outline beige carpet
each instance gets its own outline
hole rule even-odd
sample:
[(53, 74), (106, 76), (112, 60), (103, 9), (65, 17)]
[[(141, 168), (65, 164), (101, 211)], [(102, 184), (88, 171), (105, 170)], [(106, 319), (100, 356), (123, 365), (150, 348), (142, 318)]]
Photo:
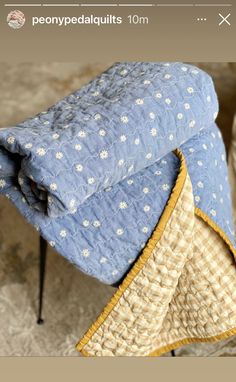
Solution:
[[(42, 327), (36, 324), (37, 297), (38, 287), (38, 235), (32, 227), (28, 225), (8, 200), (0, 197), (0, 356), (19, 355), (29, 356), (48, 355), (53, 356), (57, 355), (78, 356), (77, 352), (74, 348), (75, 344), (95, 318), (113, 293), (113, 288), (105, 286), (83, 274), (51, 249), (49, 250), (44, 303), (44, 313), (45, 323)], [(109, 65), (107, 64), (96, 64), (83, 66), (76, 63), (60, 64), (56, 63), (35, 65), (25, 64), (17, 66), (0, 63), (0, 127), (8, 126), (21, 121), (26, 117), (42, 110), (60, 98), (79, 87)], [(199, 344), (184, 347), (176, 352), (180, 356), (190, 355), (206, 356), (236, 356), (236, 338), (215, 344)], [(224, 78), (228, 69), (228, 76), (236, 83), (235, 71), (223, 64)], [(214, 73), (220, 73), (220, 65), (213, 64), (206, 67)], [(230, 86), (228, 98), (236, 103)], [(230, 129), (226, 130), (225, 135), (230, 136)], [(220, 80), (217, 76), (218, 85), (220, 89)]]

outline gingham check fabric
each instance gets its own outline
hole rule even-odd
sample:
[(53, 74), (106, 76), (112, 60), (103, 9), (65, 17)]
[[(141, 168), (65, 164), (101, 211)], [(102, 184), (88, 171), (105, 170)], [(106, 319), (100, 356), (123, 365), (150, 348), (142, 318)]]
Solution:
[(235, 264), (231, 253), (219, 235), (195, 213), (191, 182), (187, 175), (181, 194), (159, 240), (154, 247), (146, 261), (139, 260), (140, 270), (127, 287), (118, 297), (112, 308), (108, 305), (95, 324), (87, 333), (78, 345), (78, 349), (86, 355), (99, 356), (136, 356), (157, 355), (187, 343), (219, 340), (235, 333), (236, 321), (236, 289)]

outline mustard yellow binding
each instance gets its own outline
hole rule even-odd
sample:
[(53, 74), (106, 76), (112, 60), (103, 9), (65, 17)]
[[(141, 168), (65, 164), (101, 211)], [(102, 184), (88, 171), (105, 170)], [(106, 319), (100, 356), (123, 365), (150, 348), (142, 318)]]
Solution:
[[(97, 319), (88, 330), (86, 333), (76, 346), (77, 350), (81, 352), (85, 356), (91, 356), (84, 348), (94, 334), (103, 323), (114, 308), (125, 291), (136, 276), (145, 264), (162, 235), (169, 220), (184, 186), (187, 174), (187, 167), (183, 153), (178, 149), (174, 151), (180, 160), (180, 164), (179, 173), (174, 187), (159, 222), (154, 230), (152, 235), (142, 253), (111, 299)], [(149, 356), (157, 356), (187, 344), (201, 342), (212, 342), (228, 338), (236, 333), (236, 328), (227, 331), (207, 338), (187, 338), (161, 348), (151, 353)], [(214, 231), (220, 235), (220, 236), (228, 246), (236, 259), (236, 251), (231, 242), (225, 234), (203, 211), (196, 207), (195, 210), (196, 215), (202, 218)]]

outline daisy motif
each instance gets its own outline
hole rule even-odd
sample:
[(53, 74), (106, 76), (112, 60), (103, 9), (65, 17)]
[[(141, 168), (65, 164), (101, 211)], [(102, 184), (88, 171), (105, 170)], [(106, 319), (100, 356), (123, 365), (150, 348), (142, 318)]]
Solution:
[(132, 165), (128, 168), (128, 172), (131, 172), (134, 168), (134, 166)]
[(138, 100), (137, 98), (135, 102), (136, 104), (137, 105), (143, 105), (144, 103), (144, 99), (138, 98)]
[(54, 241), (50, 241), (49, 243), (51, 247), (54, 247), (55, 246), (55, 242)]
[(64, 229), (60, 231), (60, 236), (64, 238), (65, 236), (66, 238), (67, 233), (65, 229)]
[(57, 160), (58, 159), (62, 159), (63, 157), (63, 153), (61, 152), (57, 152), (56, 155)]
[(148, 153), (146, 156), (146, 159), (151, 159), (152, 157), (152, 153)]
[(0, 179), (0, 188), (4, 188), (6, 185), (6, 183), (4, 179)]
[(51, 185), (50, 183), (50, 190), (54, 191), (57, 190), (57, 184), (56, 183), (52, 183)]
[(225, 155), (223, 153), (221, 156), (221, 160), (224, 161), (225, 161)]
[(129, 264), (133, 263), (135, 259), (131, 258), (132, 259), (128, 259), (128, 264)]
[(147, 233), (148, 231), (148, 227), (143, 227), (142, 230), (143, 233)]
[(95, 97), (99, 96), (100, 92), (99, 91), (95, 91), (95, 92), (91, 94)]
[(95, 183), (95, 178), (91, 177), (89, 178), (88, 179), (88, 184), (92, 185), (93, 184)]
[(84, 227), (88, 227), (90, 224), (88, 220), (84, 220), (82, 224), (83, 224)]
[(99, 132), (100, 137), (101, 136), (105, 136), (106, 135), (106, 131), (104, 129), (100, 129)]
[(131, 179), (129, 179), (128, 181), (127, 179), (127, 184), (130, 185), (131, 185), (135, 182)]
[(119, 73), (123, 76), (127, 74), (127, 70), (125, 69), (124, 69)]
[(155, 113), (151, 112), (149, 114), (150, 119), (154, 120), (156, 116)]
[(33, 144), (32, 146), (32, 143), (27, 143), (26, 145), (25, 143), (25, 148), (28, 149), (32, 148)]
[(195, 126), (196, 122), (197, 121), (194, 120), (190, 121), (189, 126), (191, 128), (193, 128)]
[(195, 151), (194, 148), (189, 148), (189, 152), (192, 153)]
[(182, 113), (178, 113), (177, 115), (177, 119), (181, 120), (182, 118), (183, 120), (183, 114)]
[(121, 135), (123, 136), (120, 136), (120, 140), (121, 142), (125, 142), (127, 139), (125, 135)]
[(195, 200), (197, 203), (200, 202), (200, 196), (196, 195), (195, 198)]
[(212, 193), (212, 196), (215, 200), (216, 198), (217, 197), (215, 193)]
[(121, 201), (123, 202), (120, 202), (119, 207), (121, 209), (126, 209), (127, 207), (127, 203), (125, 201)]
[(150, 80), (144, 80), (143, 84), (144, 82), (144, 85), (148, 85), (152, 83), (151, 82)]
[(144, 187), (143, 190), (144, 195), (145, 194), (149, 193), (149, 188), (148, 187)]
[(156, 128), (152, 128), (150, 131), (150, 133), (152, 136), (156, 136), (157, 134), (157, 129)]
[(127, 124), (129, 122), (129, 118), (126, 116), (122, 116), (121, 118), (121, 122), (125, 124)]
[(143, 209), (145, 213), (146, 212), (149, 212), (150, 210), (150, 206), (149, 205), (145, 205)]
[(100, 221), (96, 220), (93, 222), (93, 226), (97, 228), (101, 226), (101, 225)]
[(155, 175), (159, 176), (163, 173), (159, 170), (155, 172)]
[(184, 106), (185, 109), (188, 110), (190, 109), (190, 104), (189, 103), (185, 103)]
[(108, 152), (106, 150), (102, 150), (100, 153), (100, 158), (103, 159), (107, 159), (108, 157)]
[(210, 212), (211, 215), (215, 217), (216, 215), (216, 211), (213, 209), (211, 209)]
[(76, 144), (75, 147), (76, 150), (79, 151), (82, 149), (81, 145), (80, 144)]
[(166, 79), (170, 79), (171, 77), (171, 75), (169, 74), (165, 74), (164, 78)]
[(187, 90), (188, 93), (191, 94), (195, 91), (194, 90), (192, 87), (188, 87)]
[(187, 72), (188, 68), (187, 70), (187, 67), (181, 67), (181, 70), (185, 72)]
[(172, 133), (169, 137), (169, 140), (172, 141), (174, 137)]
[(204, 186), (203, 182), (199, 181), (197, 184), (198, 187), (200, 188), (204, 188)]
[(140, 141), (137, 137), (134, 142), (136, 144), (134, 145), (139, 145)]
[(50, 122), (48, 121), (44, 121), (44, 125), (49, 125)]
[(117, 270), (113, 270), (112, 273), (113, 277), (114, 276), (118, 274), (118, 271)]
[(157, 99), (158, 97), (158, 99), (162, 98), (162, 94), (159, 92), (158, 91), (155, 95)]
[(203, 149), (207, 150), (207, 148), (208, 148), (206, 144), (204, 144), (202, 145)]
[(101, 119), (101, 114), (97, 113), (96, 115), (95, 113), (94, 119), (97, 120)]
[(63, 130), (64, 129), (70, 128), (68, 127), (71, 125), (67, 124), (63, 126)]
[(76, 167), (76, 171), (78, 172), (82, 172), (83, 170), (83, 165), (81, 164), (77, 164)]
[(171, 103), (171, 99), (170, 98), (166, 98), (165, 101), (166, 104), (170, 105)]
[(59, 138), (60, 137), (59, 134), (55, 133), (52, 135), (53, 140), (54, 139), (55, 140)]
[(86, 132), (82, 130), (80, 130), (78, 134), (79, 137), (81, 138), (85, 138), (86, 136)]
[(191, 73), (196, 75), (200, 72), (198, 70), (194, 69), (191, 71)]
[(162, 187), (163, 190), (165, 191), (169, 190), (170, 186), (167, 184), (163, 184)]
[(122, 159), (121, 158), (118, 162), (118, 166), (122, 166), (124, 164), (124, 160)]
[(43, 156), (47, 153), (46, 152), (44, 148), (38, 148), (37, 151), (36, 151), (39, 156)]
[(116, 234), (119, 236), (123, 235), (124, 232), (122, 228), (118, 228), (120, 229), (117, 229)]
[(74, 207), (76, 202), (75, 199), (71, 199), (69, 204), (71, 209), (72, 208)]
[(90, 251), (87, 249), (82, 250), (82, 253), (81, 253), (83, 257), (88, 257), (90, 255)]
[(211, 100), (211, 96), (209, 94), (207, 97), (207, 102), (209, 102), (210, 104)]
[(100, 259), (100, 263), (102, 264), (106, 262), (107, 262), (107, 258), (103, 257)]
[(201, 161), (197, 161), (198, 166), (201, 166), (199, 167), (203, 166), (203, 162)]

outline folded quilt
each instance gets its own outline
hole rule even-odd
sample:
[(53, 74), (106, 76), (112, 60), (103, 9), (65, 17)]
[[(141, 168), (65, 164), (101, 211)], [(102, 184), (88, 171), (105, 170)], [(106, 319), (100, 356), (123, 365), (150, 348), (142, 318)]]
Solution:
[(221, 135), (215, 123), (218, 111), (218, 103), (212, 80), (206, 73), (190, 65), (179, 63), (137, 63), (117, 63), (87, 85), (36, 116), (16, 126), (0, 129), (0, 192), (8, 197), (19, 209), (26, 218), (55, 249), (84, 272), (108, 284), (115, 284), (124, 279), (112, 300), (78, 346), (85, 354), (100, 355), (147, 355), (159, 349), (159, 353), (176, 343), (189, 340), (216, 338), (233, 333), (235, 325), (235, 289), (233, 257), (236, 253), (231, 212), (231, 203), (228, 183), (225, 151)]

